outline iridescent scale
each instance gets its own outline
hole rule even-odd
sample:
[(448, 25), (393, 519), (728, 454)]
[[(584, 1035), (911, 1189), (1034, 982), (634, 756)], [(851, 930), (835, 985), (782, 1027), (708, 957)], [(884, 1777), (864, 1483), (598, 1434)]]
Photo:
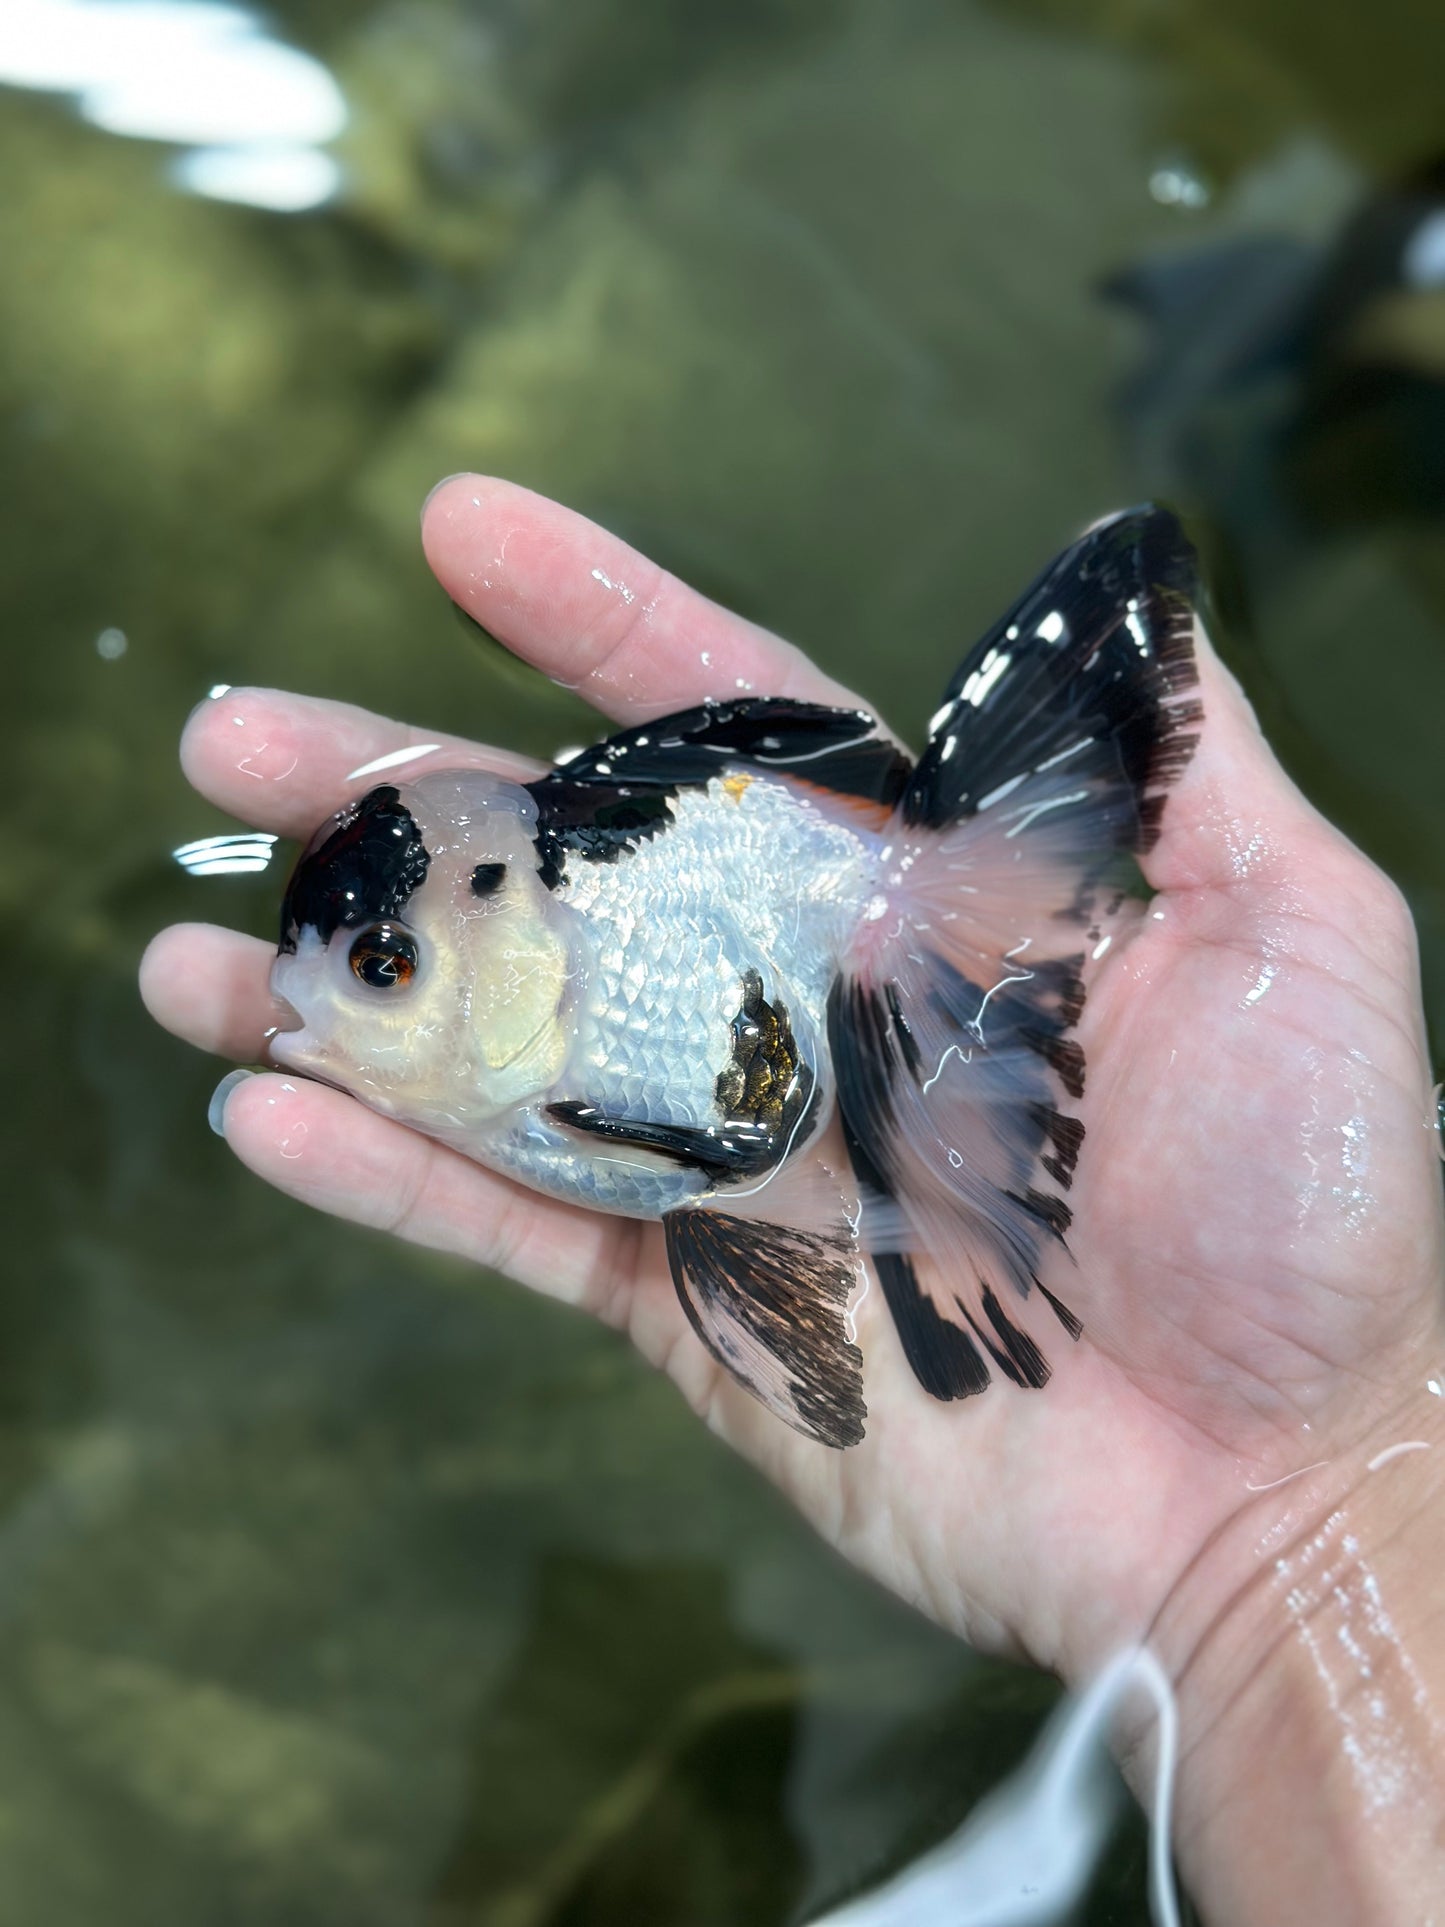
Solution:
[[(827, 1099), (825, 1005), (842, 953), (876, 887), (876, 838), (845, 821), (832, 799), (772, 777), (736, 771), (674, 797), (670, 827), (606, 862), (571, 856), (556, 899), (585, 918), (589, 961), (575, 1016), (578, 1034), (564, 1080), (569, 1095), (609, 1116), (701, 1130), (723, 1123), (717, 1083), (733, 1059), (735, 1027), (750, 970), (761, 976), (768, 1001), (784, 1006), (803, 1054)], [(577, 1140), (535, 1125), (509, 1142), (506, 1163), (519, 1177), (594, 1205), (654, 1216), (706, 1188), (694, 1170), (666, 1170), (628, 1150), (578, 1152)]]

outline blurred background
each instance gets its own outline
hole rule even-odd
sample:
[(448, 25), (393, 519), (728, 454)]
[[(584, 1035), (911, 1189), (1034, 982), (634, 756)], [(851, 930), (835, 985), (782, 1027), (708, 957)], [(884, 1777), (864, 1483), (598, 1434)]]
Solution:
[[(1417, 0), (732, 0), (286, 0), (261, 15), (183, 0), (6, 0), (0, 16), (0, 589), (11, 750), (0, 901), (34, 968), (12, 980), (0, 1336), (0, 1926), (717, 1927), (794, 1922), (945, 1834), (1026, 1749), (1054, 1694), (1032, 1674), (975, 1659), (845, 1570), (609, 1336), (500, 1282), (307, 1215), (250, 1179), (203, 1123), (218, 1070), (151, 1028), (133, 990), (137, 955), (157, 925), (196, 915), (270, 931), (282, 872), (171, 854), (230, 827), (183, 788), (173, 750), (182, 717), (212, 684), (273, 681), (548, 753), (593, 731), (581, 709), (461, 626), (421, 564), (416, 510), (433, 480), (466, 467), (505, 473), (594, 515), (721, 600), (793, 637), (915, 735), (970, 638), (1084, 521), (1148, 493), (1181, 506), (1209, 560), (1224, 646), (1306, 790), (1404, 885), (1420, 922), (1431, 1018), (1445, 1018), (1445, 105), (1445, 10)], [(1089, 1922), (1143, 1921), (1142, 1828), (1124, 1826), (1088, 1901)]]

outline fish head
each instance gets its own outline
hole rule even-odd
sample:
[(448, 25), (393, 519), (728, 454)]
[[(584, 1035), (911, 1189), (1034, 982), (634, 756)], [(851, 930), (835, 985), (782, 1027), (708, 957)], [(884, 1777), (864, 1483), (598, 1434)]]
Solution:
[(581, 971), (579, 918), (551, 894), (537, 872), (536, 807), (526, 791), (483, 770), (434, 771), (407, 785), (378, 785), (323, 824), (301, 855), (287, 887), (271, 990), (298, 1019), (269, 1040), (272, 1062), (348, 1090), (373, 1108), (440, 1136), (454, 1136), (503, 1116), (548, 1091), (564, 1065), (573, 1032), (569, 1017)]

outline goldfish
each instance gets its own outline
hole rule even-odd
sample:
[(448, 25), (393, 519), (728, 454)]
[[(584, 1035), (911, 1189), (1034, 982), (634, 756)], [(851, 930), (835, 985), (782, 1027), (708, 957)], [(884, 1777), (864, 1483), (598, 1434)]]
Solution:
[(1049, 1250), (1068, 1246), (1069, 1193), (1084, 1146), (1085, 1058), (1077, 1037), (1091, 958), (1142, 913), (1128, 867), (1156, 841), (1169, 789), (1187, 764), (1200, 720), (1194, 652), (1195, 556), (1174, 515), (1147, 505), (1098, 524), (1060, 554), (966, 656), (946, 690), (916, 762), (868, 711), (753, 695), (714, 701), (622, 731), (521, 783), (476, 767), (392, 771), (320, 825), (286, 886), (272, 990), (293, 1018), (269, 1043), (276, 1065), (322, 1080), (539, 1193), (661, 1225), (673, 1283), (697, 1339), (761, 1403), (803, 1435), (838, 1449), (862, 1440), (867, 1412), (854, 1312), (876, 1277), (913, 1376), (936, 1400), (968, 1399), (999, 1378), (1036, 1390), (1048, 1382), (1047, 1331), (1077, 1342), (1082, 1321), (1039, 1277)]

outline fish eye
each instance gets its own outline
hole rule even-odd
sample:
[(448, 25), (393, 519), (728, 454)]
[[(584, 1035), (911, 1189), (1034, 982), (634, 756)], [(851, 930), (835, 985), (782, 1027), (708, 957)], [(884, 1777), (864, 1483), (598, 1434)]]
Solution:
[(379, 923), (363, 931), (353, 940), (349, 952), (349, 962), (353, 974), (368, 987), (383, 990), (400, 988), (410, 982), (419, 966), (420, 954), (416, 940), (405, 931), (389, 923)]

